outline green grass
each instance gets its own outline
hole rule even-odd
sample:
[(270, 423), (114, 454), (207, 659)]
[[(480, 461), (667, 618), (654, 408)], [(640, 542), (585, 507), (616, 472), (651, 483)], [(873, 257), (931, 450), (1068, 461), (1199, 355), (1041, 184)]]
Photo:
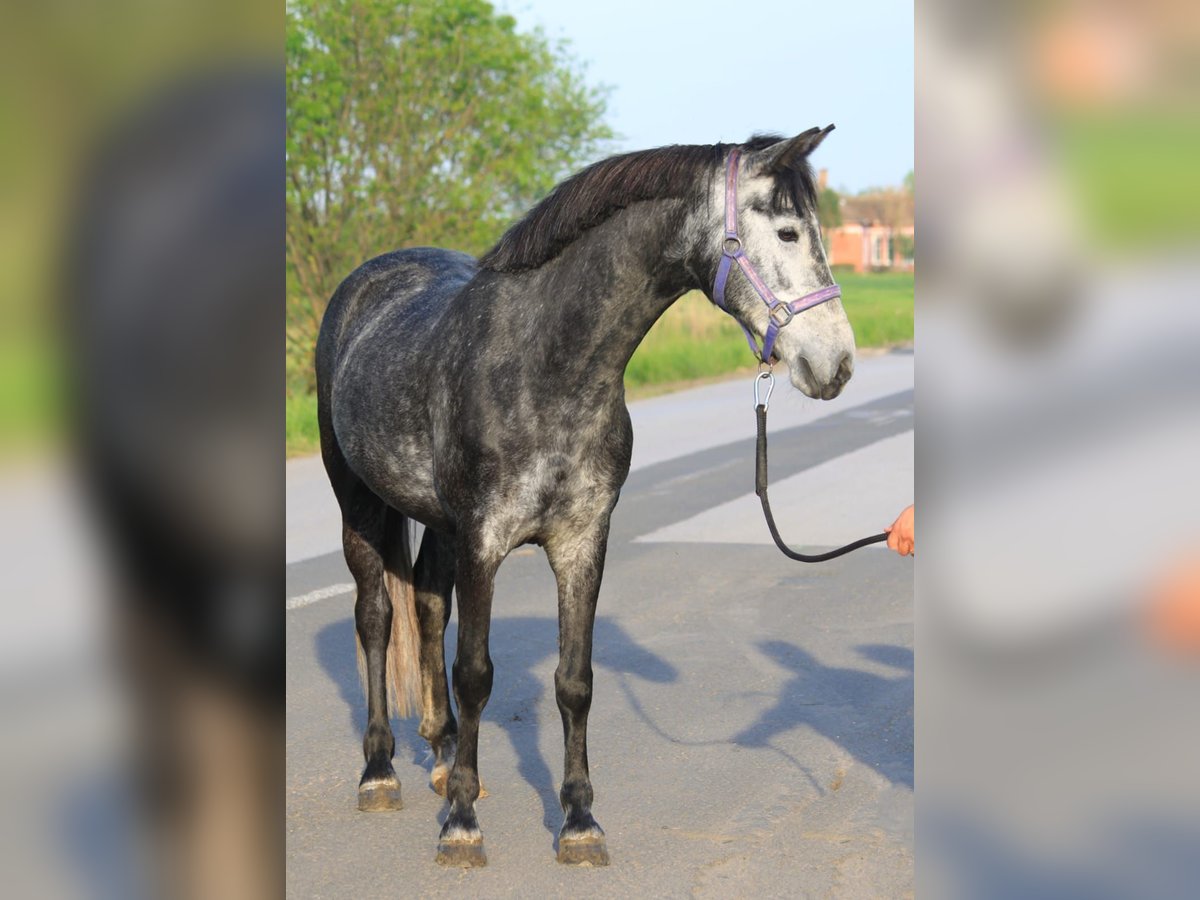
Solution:
[(40, 333), (5, 339), (0, 346), (0, 457), (42, 450), (58, 441), (62, 435), (63, 391), (60, 350), (54, 341)]
[(628, 389), (715, 376), (747, 367), (752, 359), (741, 330), (732, 319), (715, 308), (699, 292), (693, 292), (674, 304), (652, 328), (634, 354), (626, 369), (625, 382)]
[(317, 406), (315, 394), (287, 395), (285, 417), (286, 455), (291, 456), (316, 452), (319, 448), (319, 437), (317, 421)]
[(914, 336), (914, 273), (853, 274), (847, 273), (837, 276), (843, 291), (842, 302), (855, 333), (856, 345), (861, 348), (883, 348), (912, 343)]
[(1078, 197), (1090, 237), (1106, 250), (1131, 250), (1192, 244), (1200, 233), (1200, 120), (1179, 114), (1146, 111), (1066, 115), (1058, 126), (1064, 167)]
[[(651, 330), (632, 358), (626, 372), (626, 387), (635, 390), (650, 386), (717, 376), (754, 367), (754, 361), (737, 324), (698, 293), (692, 293), (676, 303)], [(913, 306), (914, 276), (910, 273), (859, 274), (847, 273), (837, 276), (843, 291), (843, 305), (855, 332), (858, 347), (885, 347), (908, 343), (913, 340)]]
[[(703, 379), (710, 379), (754, 368), (754, 361), (737, 324), (697, 292), (680, 299), (653, 327), (627, 366), (625, 381), (630, 396), (642, 396)], [(837, 276), (843, 290), (843, 305), (854, 329), (858, 348), (880, 348), (910, 343), (914, 339), (913, 314), (914, 275), (899, 273), (857, 275), (848, 273)], [(287, 455), (314, 452), (319, 446), (314, 395), (297, 395), (287, 397)]]

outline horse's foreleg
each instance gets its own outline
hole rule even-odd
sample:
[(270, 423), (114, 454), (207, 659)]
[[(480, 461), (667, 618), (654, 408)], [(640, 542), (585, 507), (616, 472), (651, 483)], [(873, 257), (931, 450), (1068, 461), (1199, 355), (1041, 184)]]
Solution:
[(593, 793), (587, 758), (587, 722), (591, 704), (593, 677), (591, 662), (594, 619), (605, 556), (609, 521), (606, 514), (601, 523), (587, 534), (565, 536), (547, 543), (546, 550), (557, 579), (559, 598), (560, 661), (555, 674), (556, 697), (563, 723), (565, 750), (564, 777), (560, 798), (565, 817), (559, 836), (558, 861), (571, 864), (607, 865), (609, 860), (603, 831), (592, 816)]
[(420, 662), (422, 685), (422, 716), (418, 733), (429, 742), (434, 755), (431, 781), (436, 793), (445, 796), (448, 776), (454, 759), (458, 725), (451, 709), (444, 654), (444, 635), (451, 611), (451, 596), (455, 574), (454, 548), (451, 539), (426, 528), (414, 569), (415, 600), (420, 631)]
[(381, 551), (385, 510), (380, 502), (377, 511), (365, 502), (352, 508), (353, 519), (345, 519), (343, 529), (343, 543), (346, 561), (356, 583), (355, 624), (362, 655), (365, 659), (365, 683), (368, 705), (368, 722), (363, 741), (363, 750), (366, 763), (359, 785), (358, 809), (366, 811), (401, 809), (401, 787), (392, 765), (395, 744), (388, 717), (386, 677), (387, 648), (391, 630), (392, 606), (384, 583), (384, 564)]
[(481, 562), (459, 543), (457, 552), (455, 581), (459, 614), (459, 627), (456, 657), (453, 666), (453, 687), (459, 714), (458, 746), (453, 767), (448, 778), (446, 794), (451, 809), (440, 834), (437, 861), (445, 865), (479, 866), (487, 863), (474, 804), (480, 793), (477, 756), (480, 719), (492, 687), (493, 667), (489, 652), (489, 633), (494, 577), (498, 562)]

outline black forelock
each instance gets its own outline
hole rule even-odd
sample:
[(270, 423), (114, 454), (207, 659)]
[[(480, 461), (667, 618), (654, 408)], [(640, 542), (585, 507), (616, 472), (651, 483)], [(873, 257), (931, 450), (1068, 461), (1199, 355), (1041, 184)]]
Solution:
[[(698, 190), (717, 169), (734, 145), (718, 144), (710, 145), (675, 145), (617, 155), (593, 164), (560, 183), (525, 216), (514, 224), (480, 260), (480, 268), (499, 272), (512, 272), (539, 267), (555, 257), (569, 244), (622, 209), (634, 203), (647, 200), (699, 198)], [(774, 210), (815, 208), (816, 194), (811, 167), (806, 164), (772, 170), (776, 181), (771, 200)], [(756, 135), (740, 146), (747, 152), (756, 152), (783, 140), (779, 135)]]

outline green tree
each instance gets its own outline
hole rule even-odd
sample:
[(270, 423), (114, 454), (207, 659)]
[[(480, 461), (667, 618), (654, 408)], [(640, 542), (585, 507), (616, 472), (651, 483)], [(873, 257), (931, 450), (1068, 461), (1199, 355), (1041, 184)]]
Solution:
[(823, 232), (842, 225), (841, 204), (841, 198), (835, 190), (829, 187), (825, 187), (820, 191), (818, 199), (818, 219)]
[(480, 254), (520, 214), (567, 173), (594, 158), (613, 134), (604, 123), (605, 91), (586, 85), (580, 68), (562, 44), (551, 44), (541, 32), (520, 33), (512, 16), (500, 15), (484, 0), (289, 0), (287, 7), (286, 72), (288, 97), (286, 163), (287, 354), (290, 386), (311, 387), (311, 355), (324, 306), (336, 285), (358, 264), (379, 253), (414, 245), (438, 245)]

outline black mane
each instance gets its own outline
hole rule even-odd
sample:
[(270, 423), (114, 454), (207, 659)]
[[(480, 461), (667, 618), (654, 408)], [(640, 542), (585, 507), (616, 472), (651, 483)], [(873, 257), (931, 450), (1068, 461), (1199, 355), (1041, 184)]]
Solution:
[[(621, 209), (640, 201), (662, 199), (685, 199), (694, 196), (703, 178), (716, 172), (734, 145), (717, 144), (713, 145), (675, 145), (623, 154), (599, 161), (561, 182), (523, 218), (516, 222), (480, 260), (480, 268), (498, 272), (511, 272), (536, 268), (557, 256), (565, 247)], [(772, 205), (777, 209), (803, 209), (816, 207), (816, 191), (811, 167), (806, 163), (776, 171)], [(744, 151), (755, 152), (783, 140), (779, 135), (757, 135), (741, 145)]]

